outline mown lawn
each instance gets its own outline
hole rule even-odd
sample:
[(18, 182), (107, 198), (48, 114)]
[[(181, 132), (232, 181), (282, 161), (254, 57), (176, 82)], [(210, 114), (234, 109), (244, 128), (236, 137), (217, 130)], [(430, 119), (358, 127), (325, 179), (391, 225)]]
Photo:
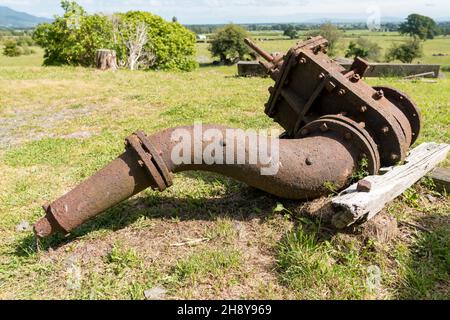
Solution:
[[(192, 73), (146, 72), (99, 72), (91, 69), (64, 67), (39, 67), (40, 55), (25, 58), (0, 58), (0, 225), (0, 299), (143, 299), (145, 290), (159, 287), (167, 291), (166, 298), (226, 299), (230, 298), (269, 299), (450, 299), (450, 242), (449, 197), (436, 192), (428, 180), (422, 181), (388, 207), (378, 220), (365, 227), (336, 234), (320, 221), (317, 214), (324, 199), (308, 204), (277, 199), (222, 176), (196, 172), (177, 175), (173, 187), (162, 194), (149, 190), (112, 209), (66, 238), (58, 236), (37, 243), (30, 230), (21, 231), (16, 228), (22, 222), (33, 223), (43, 216), (41, 206), (61, 196), (122, 152), (124, 138), (139, 128), (150, 133), (169, 127), (201, 121), (245, 128), (268, 128), (276, 125), (263, 114), (263, 106), (268, 97), (269, 79), (235, 77), (235, 67), (204, 67)], [(393, 79), (368, 80), (372, 85), (387, 84), (407, 92), (420, 105), (424, 119), (424, 131), (418, 143), (427, 141), (450, 142), (450, 79), (441, 79), (434, 83)], [(172, 246), (190, 239), (206, 239), (196, 246)], [(378, 226), (388, 222), (391, 227), (388, 232)]]

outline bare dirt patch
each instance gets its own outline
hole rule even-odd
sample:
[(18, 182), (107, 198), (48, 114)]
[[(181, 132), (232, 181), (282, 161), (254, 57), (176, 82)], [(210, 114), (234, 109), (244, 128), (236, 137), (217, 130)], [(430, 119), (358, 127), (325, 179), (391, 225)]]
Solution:
[[(15, 110), (0, 116), (0, 144), (1, 148), (16, 146), (24, 142), (39, 140), (45, 138), (53, 138), (57, 136), (51, 130), (58, 127), (64, 122), (91, 114), (97, 107), (93, 105), (72, 109), (63, 109), (53, 113), (40, 111), (33, 111)], [(66, 138), (86, 138), (86, 132), (83, 132), (83, 137), (81, 137), (81, 131), (78, 135), (68, 136)]]

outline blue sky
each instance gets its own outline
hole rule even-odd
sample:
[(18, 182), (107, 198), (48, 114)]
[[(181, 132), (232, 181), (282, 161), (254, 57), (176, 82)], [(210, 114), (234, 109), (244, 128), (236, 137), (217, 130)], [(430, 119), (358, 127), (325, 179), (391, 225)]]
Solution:
[[(146, 10), (160, 15), (167, 19), (176, 15), (181, 23), (222, 23), (233, 22), (237, 23), (260, 22), (300, 22), (318, 18), (335, 19), (359, 19), (364, 21), (375, 11), (380, 12), (382, 17), (394, 17), (403, 18), (413, 12), (428, 15), (436, 19), (450, 18), (450, 0), (444, 0), (356, 0), (259, 0), (126, 0), (122, 1), (116, 0), (79, 0), (78, 2), (90, 12), (104, 12), (108, 13), (120, 11), (135, 10)], [(38, 16), (50, 17), (61, 12), (58, 0), (0, 0), (0, 5), (6, 6)]]

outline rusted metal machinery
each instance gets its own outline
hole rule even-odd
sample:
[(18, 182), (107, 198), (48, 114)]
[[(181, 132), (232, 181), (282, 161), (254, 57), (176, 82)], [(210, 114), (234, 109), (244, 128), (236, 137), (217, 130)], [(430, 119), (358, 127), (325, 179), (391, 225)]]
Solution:
[[(331, 193), (327, 184), (340, 189), (348, 186), (354, 173), (358, 170), (362, 159), (366, 159), (368, 173), (377, 174), (381, 166), (390, 166), (404, 160), (410, 145), (416, 140), (420, 130), (420, 113), (412, 101), (405, 95), (394, 89), (386, 88), (372, 88), (361, 80), (367, 68), (367, 62), (357, 58), (349, 72), (329, 59), (326, 53), (327, 41), (319, 36), (297, 44), (285, 55), (271, 56), (249, 41), (246, 42), (267, 61), (261, 63), (276, 82), (275, 86), (270, 88), (271, 95), (265, 112), (287, 131), (279, 142), (279, 171), (274, 175), (260, 175), (263, 164), (250, 162), (250, 154), (259, 153), (259, 145), (253, 143), (245, 136), (227, 137), (228, 129), (216, 126), (205, 126), (203, 130), (216, 129), (224, 138), (221, 145), (232, 143), (233, 148), (224, 148), (223, 159), (236, 158), (240, 144), (244, 141), (245, 158), (243, 162), (221, 164), (204, 157), (199, 162), (194, 159), (195, 150), (191, 150), (191, 164), (179, 164), (174, 162), (171, 156), (177, 142), (172, 139), (174, 131), (181, 128), (171, 129), (149, 136), (139, 131), (126, 139), (126, 152), (95, 175), (61, 198), (49, 205), (45, 206), (46, 216), (33, 226), (38, 237), (46, 237), (58, 232), (69, 233), (80, 225), (111, 207), (150, 187), (162, 191), (172, 185), (172, 174), (190, 170), (200, 170), (220, 173), (277, 196), (292, 199), (312, 199)], [(195, 127), (184, 127), (185, 131), (194, 135)], [(208, 145), (202, 140), (202, 152)]]
[[(271, 95), (265, 111), (267, 115), (280, 124), (286, 131), (286, 137), (295, 138), (306, 137), (319, 127), (326, 131), (328, 126), (334, 130), (351, 132), (343, 127), (351, 127), (355, 132), (346, 136), (369, 152), (364, 152), (371, 164), (371, 173), (377, 173), (380, 166), (391, 166), (403, 161), (409, 148), (416, 140), (420, 132), (421, 124), (420, 112), (409, 97), (397, 90), (386, 87), (371, 87), (361, 80), (370, 65), (360, 58), (356, 58), (349, 72), (326, 56), (328, 40), (318, 36), (297, 44), (285, 55), (272, 56), (247, 39), (246, 43), (266, 60), (260, 62), (266, 69), (268, 73), (277, 83), (269, 89)], [(346, 126), (334, 124), (337, 115)]]

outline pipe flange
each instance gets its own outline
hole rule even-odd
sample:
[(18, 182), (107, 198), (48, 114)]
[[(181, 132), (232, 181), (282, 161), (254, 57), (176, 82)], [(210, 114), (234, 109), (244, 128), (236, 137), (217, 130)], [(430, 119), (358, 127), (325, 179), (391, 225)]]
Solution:
[(391, 87), (383, 87), (379, 86), (373, 88), (378, 91), (382, 90), (386, 99), (387, 99), (395, 106), (405, 115), (409, 122), (411, 126), (412, 134), (411, 141), (411, 145), (415, 143), (420, 135), (422, 119), (420, 110), (410, 97), (404, 93), (398, 90)]
[(145, 134), (140, 131), (135, 133), (126, 139), (126, 147), (132, 149), (139, 158), (139, 164), (147, 170), (156, 185), (156, 188), (160, 190), (161, 192), (173, 185), (171, 174), (161, 156)]
[(337, 134), (339, 138), (343, 139), (345, 141), (349, 141), (351, 147), (356, 147), (360, 153), (359, 154), (359, 159), (367, 158), (368, 162), (368, 170), (371, 175), (377, 175), (381, 167), (380, 160), (380, 156), (377, 145), (373, 139), (367, 131), (357, 123), (349, 118), (341, 115), (327, 115), (306, 125), (301, 131), (301, 136), (306, 137), (316, 135), (322, 135), (328, 132), (332, 132)]

